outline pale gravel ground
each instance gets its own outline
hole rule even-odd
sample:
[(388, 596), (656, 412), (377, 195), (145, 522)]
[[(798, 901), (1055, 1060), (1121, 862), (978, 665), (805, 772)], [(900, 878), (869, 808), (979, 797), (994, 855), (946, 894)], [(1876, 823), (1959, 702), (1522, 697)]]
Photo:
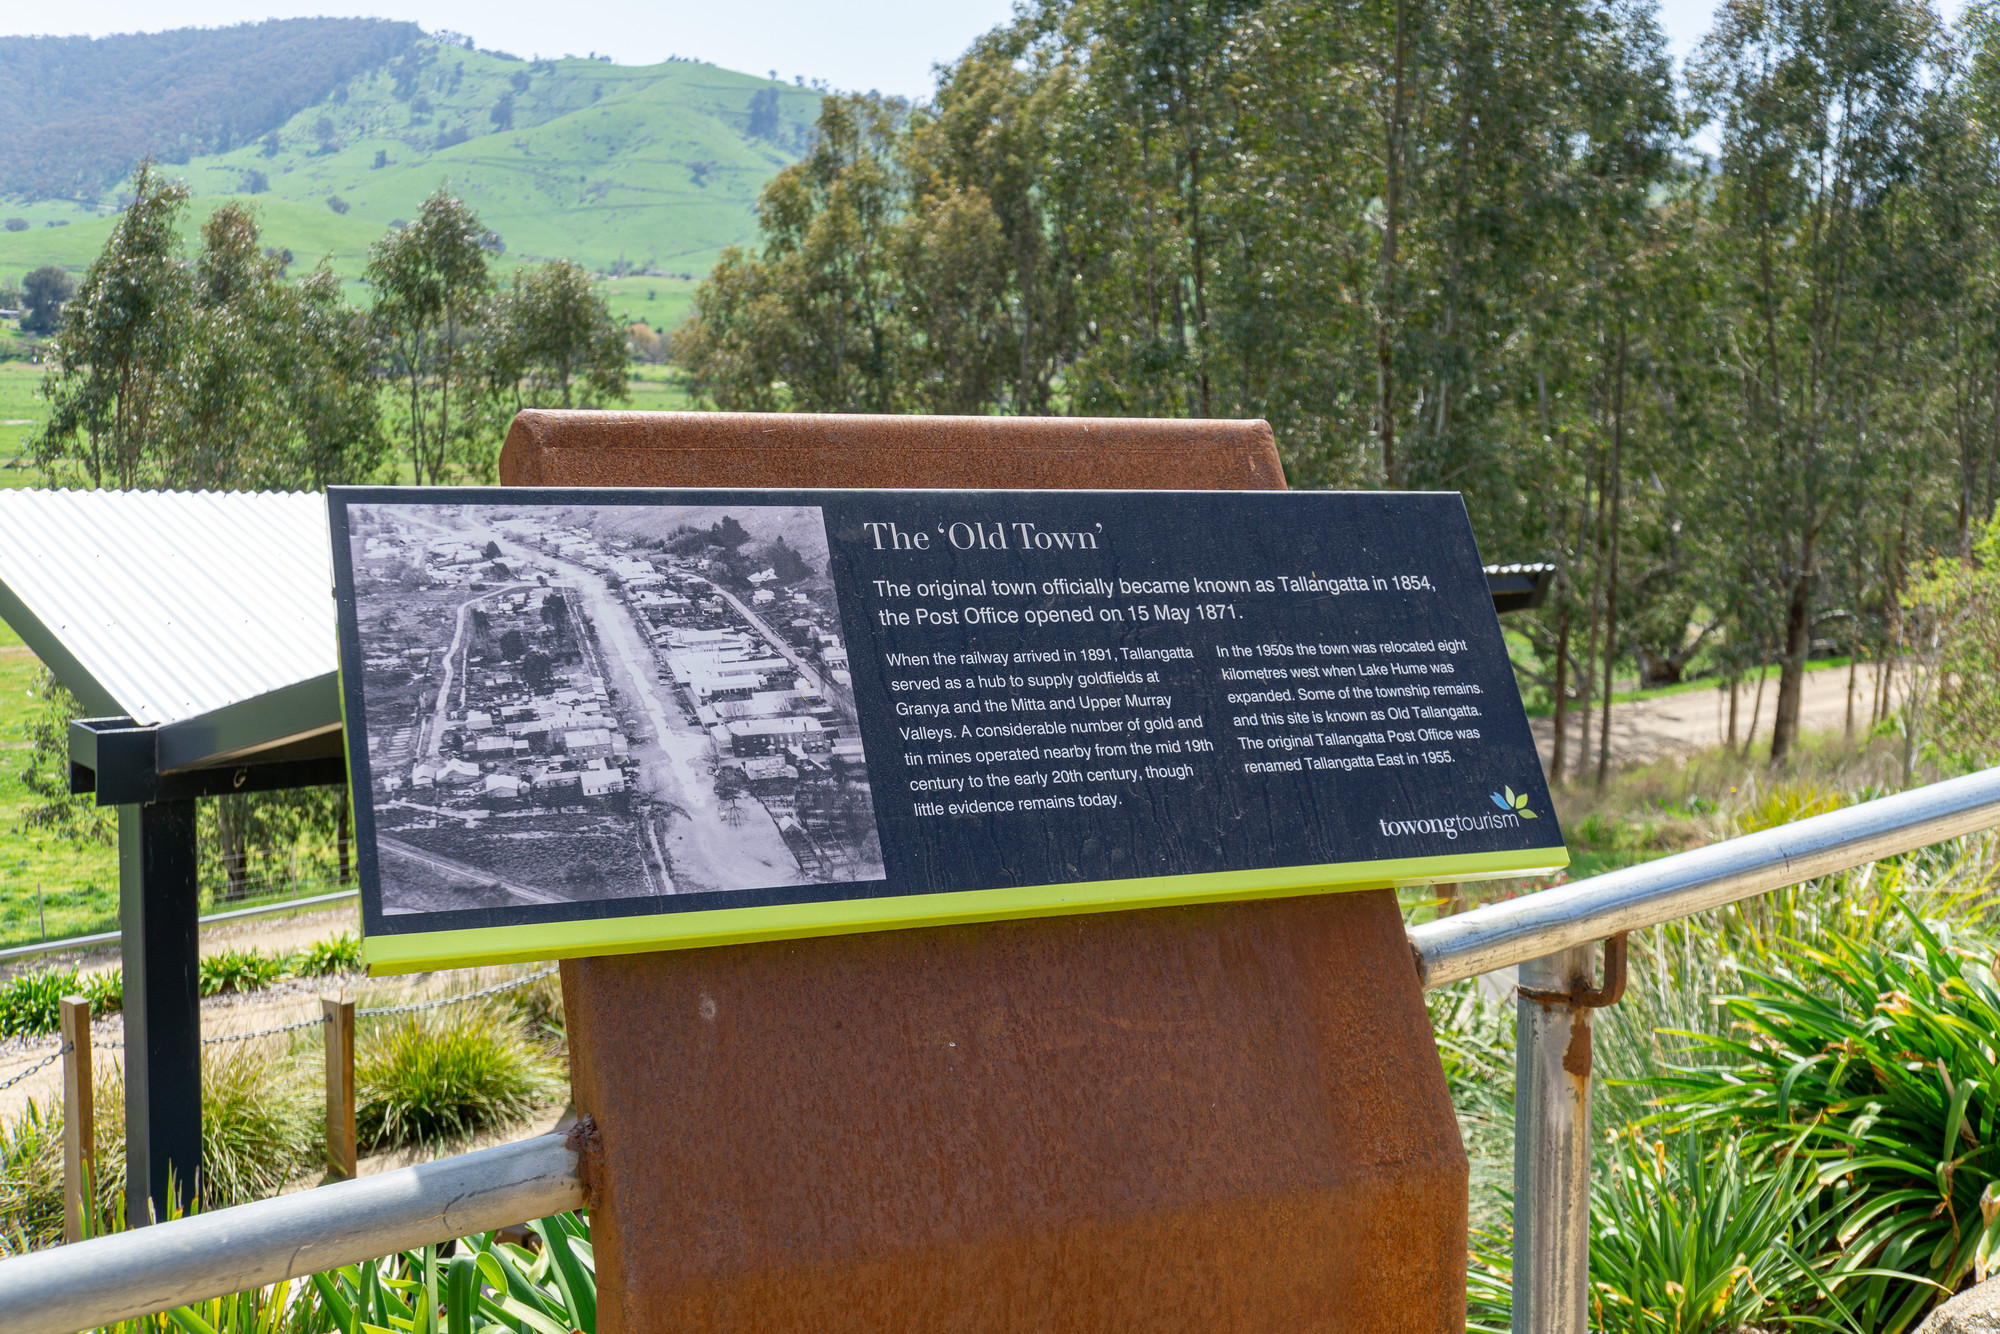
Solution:
[[(1612, 706), (1612, 763), (1620, 768), (1716, 747), (1726, 740), (1728, 698), (1726, 690), (1706, 688)], [(1801, 697), (1801, 732), (1811, 733), (1843, 730), (1846, 722), (1848, 669), (1840, 666), (1807, 674)], [(1871, 669), (1864, 664), (1857, 676), (1854, 706), (1857, 730), (1866, 730), (1873, 682)], [(1775, 710), (1777, 679), (1775, 673), (1765, 688), (1763, 705), (1757, 726), (1757, 739), (1769, 743)], [(1529, 720), (1546, 767), (1553, 749), (1553, 719), (1544, 717)], [(1755, 686), (1745, 686), (1740, 695), (1738, 744), (1745, 740), (1754, 706)], [(1569, 741), (1573, 754), (1581, 716), (1570, 713)], [(1596, 756), (1599, 715), (1592, 718), (1591, 753)]]

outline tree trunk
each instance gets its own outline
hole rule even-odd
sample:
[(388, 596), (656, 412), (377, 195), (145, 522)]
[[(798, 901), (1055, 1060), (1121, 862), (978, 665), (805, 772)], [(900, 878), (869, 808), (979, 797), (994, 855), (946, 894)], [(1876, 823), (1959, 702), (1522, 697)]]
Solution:
[(1795, 580), (1788, 603), (1780, 682), (1774, 713), (1774, 733), (1770, 760), (1775, 764), (1785, 759), (1797, 742), (1804, 670), (1810, 643), (1812, 576), (1807, 572), (1812, 564), (1809, 541), (1801, 563), (1801, 572)]
[(1384, 482), (1388, 489), (1400, 489), (1404, 481), (1396, 452), (1394, 420), (1393, 327), (1396, 311), (1395, 285), (1400, 211), (1402, 142), (1407, 103), (1406, 77), (1407, 55), (1407, 0), (1396, 0), (1394, 14), (1393, 86), (1385, 149), (1384, 228), (1381, 250), (1381, 291), (1379, 299), (1377, 329), (1378, 393), (1378, 433)]
[(1753, 704), (1753, 712), (1743, 746), (1743, 754), (1747, 757), (1754, 747), (1754, 739), (1761, 715), (1761, 704), (1768, 673), (1767, 654), (1758, 662), (1758, 681)]
[(1732, 674), (1729, 681), (1728, 730), (1726, 744), (1731, 750), (1737, 746), (1740, 690), (1740, 674)]
[(1622, 495), (1623, 394), (1626, 368), (1627, 329), (1621, 316), (1613, 398), (1613, 428), (1609, 468), (1608, 555), (1606, 590), (1603, 714), (1599, 729), (1599, 752), (1596, 785), (1601, 792), (1608, 779), (1611, 714), (1614, 690), (1614, 672), (1618, 643), (1616, 629), (1620, 542), (1619, 526)]
[(1199, 147), (1190, 147), (1187, 155), (1190, 185), (1191, 261), (1199, 396), (1202, 418), (1212, 417), (1210, 375), (1206, 355), (1207, 315), (1205, 297), (1205, 261), (1203, 238), (1201, 164)]
[(1560, 784), (1564, 776), (1567, 698), (1567, 673), (1571, 618), (1571, 607), (1565, 602), (1560, 611), (1555, 673), (1553, 692), (1554, 701), (1552, 754), (1548, 772), (1550, 782)]
[(1593, 680), (1599, 624), (1594, 603), (1586, 607), (1590, 618), (1585, 648), (1578, 675), (1578, 698), (1579, 732), (1577, 757), (1574, 776), (1580, 780), (1583, 776), (1589, 763), (1592, 724)]
[(225, 875), (223, 897), (227, 900), (238, 900), (247, 893), (247, 829), (249, 812), (247, 796), (231, 794), (217, 797), (217, 822), (221, 859)]
[(1851, 742), (1855, 729), (1855, 697), (1856, 693), (1859, 651), (1859, 615), (1853, 618), (1850, 640), (1850, 667), (1846, 690), (1846, 703), (1844, 735)]

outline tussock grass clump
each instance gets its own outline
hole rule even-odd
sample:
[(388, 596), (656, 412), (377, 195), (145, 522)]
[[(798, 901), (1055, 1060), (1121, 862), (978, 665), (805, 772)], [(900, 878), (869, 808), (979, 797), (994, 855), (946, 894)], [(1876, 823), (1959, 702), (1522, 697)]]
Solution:
[(254, 1041), (210, 1047), (203, 1063), (203, 1133), (202, 1178), (197, 1191), (204, 1208), (216, 1208), (273, 1195), (290, 1180), (324, 1165), (323, 1099), (315, 1075), (291, 1055)]
[(558, 1064), (537, 1050), (496, 1006), (464, 1005), (413, 1014), (369, 1024), (356, 1038), (357, 1131), (362, 1142), (375, 1148), (437, 1148), (522, 1119), (558, 1095), (563, 1086)]
[(0, 1232), (0, 1256), (23, 1253), (61, 1238), (64, 1216), (62, 1193), (62, 1119), (60, 1105), (49, 1107), (31, 1100), (21, 1116), (10, 1126), (0, 1126), (0, 1217), (5, 1219), (4, 1232)]
[(504, 994), (510, 1018), (532, 1039), (553, 1050), (559, 1051), (567, 1047), (566, 1020), (559, 978), (551, 975)]
[[(62, 1240), (64, 1222), (63, 1185), (63, 1116), (60, 1102), (31, 1100), (11, 1125), (0, 1125), (0, 1259), (56, 1244)], [(94, 1181), (99, 1231), (108, 1229), (118, 1206), (124, 1176), (123, 1149), (122, 1084), (112, 1081), (99, 1083), (99, 1113), (96, 1133), (97, 1173)], [(116, 1115), (107, 1117), (106, 1097), (115, 1097), (119, 1103)]]
[[(214, 1209), (272, 1195), (291, 1179), (319, 1168), (323, 1160), (321, 1089), (315, 1072), (304, 1069), (295, 1058), (266, 1044), (252, 1043), (210, 1047), (203, 1060), (203, 1154), (197, 1193), (200, 1209)], [(32, 1101), (11, 1125), (0, 1125), (0, 1256), (51, 1246), (63, 1240), (63, 1116), (61, 1103)], [(115, 1068), (99, 1076), (96, 1089), (97, 1230), (113, 1231), (124, 1185), (124, 1083)]]

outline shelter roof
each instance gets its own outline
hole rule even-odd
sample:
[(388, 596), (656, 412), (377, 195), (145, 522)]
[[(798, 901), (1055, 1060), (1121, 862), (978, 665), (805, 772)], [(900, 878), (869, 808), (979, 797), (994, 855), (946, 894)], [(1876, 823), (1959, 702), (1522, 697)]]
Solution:
[(307, 493), (223, 493), (0, 490), (0, 614), (88, 710), (157, 726), (160, 770), (226, 763), (246, 756), (288, 758), (336, 751), (341, 724), (327, 516), (323, 497)]

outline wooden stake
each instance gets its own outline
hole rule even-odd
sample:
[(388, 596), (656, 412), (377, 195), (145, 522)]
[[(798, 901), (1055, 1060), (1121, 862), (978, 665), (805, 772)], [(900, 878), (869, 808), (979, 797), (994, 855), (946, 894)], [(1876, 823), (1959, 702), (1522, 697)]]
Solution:
[(355, 1002), (322, 996), (321, 1003), (325, 1026), (326, 1091), (327, 1095), (326, 1132), (329, 1179), (354, 1179), (358, 1174), (354, 1071), (354, 1042)]
[(92, 1184), (95, 1173), (94, 1148), (94, 1092), (91, 1057), (91, 1006), (87, 998), (72, 996), (62, 998), (59, 1005), (62, 1037), (66, 1046), (63, 1061), (64, 1158), (64, 1241), (74, 1243), (84, 1238), (84, 1226), (94, 1207)]

